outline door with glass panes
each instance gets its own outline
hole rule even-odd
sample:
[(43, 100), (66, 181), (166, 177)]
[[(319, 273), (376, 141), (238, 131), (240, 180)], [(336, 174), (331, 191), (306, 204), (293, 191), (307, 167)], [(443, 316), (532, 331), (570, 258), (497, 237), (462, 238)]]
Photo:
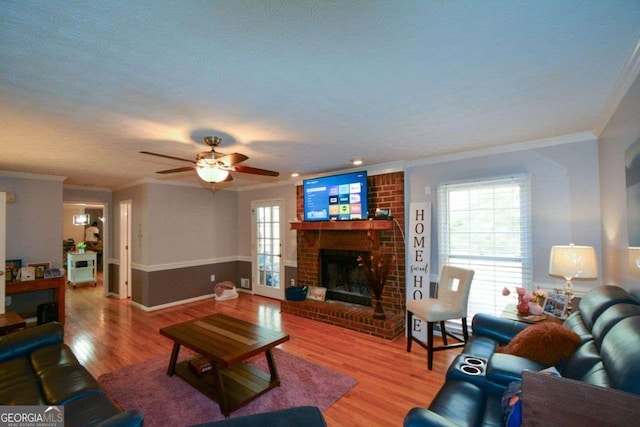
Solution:
[(283, 212), (283, 200), (269, 200), (267, 201), (254, 201), (252, 205), (253, 225), (252, 229), (253, 243), (253, 260), (253, 294), (284, 300), (284, 266), (282, 260), (282, 234), (281, 219)]

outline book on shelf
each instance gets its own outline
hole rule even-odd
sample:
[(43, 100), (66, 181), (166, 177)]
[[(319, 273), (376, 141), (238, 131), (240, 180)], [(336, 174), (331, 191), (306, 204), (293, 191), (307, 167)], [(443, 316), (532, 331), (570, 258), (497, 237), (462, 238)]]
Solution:
[(200, 375), (212, 370), (212, 362), (204, 357), (197, 357), (189, 360), (189, 367), (195, 374)]

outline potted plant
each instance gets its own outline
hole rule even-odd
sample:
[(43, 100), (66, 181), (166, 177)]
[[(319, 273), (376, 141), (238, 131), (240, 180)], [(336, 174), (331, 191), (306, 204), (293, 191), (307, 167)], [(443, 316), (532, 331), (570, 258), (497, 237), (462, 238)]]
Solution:
[(77, 248), (79, 253), (84, 253), (87, 245), (86, 246), (86, 242), (80, 242), (79, 244), (78, 242)]

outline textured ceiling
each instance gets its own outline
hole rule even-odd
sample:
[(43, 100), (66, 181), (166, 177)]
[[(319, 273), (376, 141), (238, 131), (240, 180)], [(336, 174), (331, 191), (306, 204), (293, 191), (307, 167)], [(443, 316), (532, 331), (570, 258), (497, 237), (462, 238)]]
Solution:
[[(363, 157), (366, 165), (412, 160), (584, 132), (595, 132), (605, 116), (640, 38), (640, 2), (636, 0), (534, 1), (477, 0), (471, 1), (148, 1), (13, 1), (0, 0), (0, 170), (66, 176), (65, 184), (115, 188), (146, 178), (197, 183), (194, 171), (160, 177), (155, 171), (189, 165), (181, 162), (137, 154), (145, 150), (191, 159), (206, 148), (201, 139), (208, 134), (222, 136), (221, 152), (241, 152), (249, 157), (244, 165), (280, 171), (283, 180), (293, 172), (312, 174), (349, 168), (351, 158)], [(227, 188), (271, 182), (275, 179), (236, 173), (234, 183), (219, 185)]]

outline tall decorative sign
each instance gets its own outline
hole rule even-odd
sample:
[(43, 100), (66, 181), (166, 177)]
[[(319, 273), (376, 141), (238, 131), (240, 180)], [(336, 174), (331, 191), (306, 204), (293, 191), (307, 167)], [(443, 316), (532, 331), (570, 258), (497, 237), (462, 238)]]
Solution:
[[(409, 215), (409, 236), (406, 259), (407, 269), (406, 292), (407, 290), (406, 301), (419, 300), (429, 298), (430, 282), (431, 204), (430, 202), (418, 202), (410, 204)], [(413, 324), (406, 326), (408, 335), (410, 333), (415, 337), (424, 341), (426, 340), (426, 324), (416, 317), (413, 317)]]

